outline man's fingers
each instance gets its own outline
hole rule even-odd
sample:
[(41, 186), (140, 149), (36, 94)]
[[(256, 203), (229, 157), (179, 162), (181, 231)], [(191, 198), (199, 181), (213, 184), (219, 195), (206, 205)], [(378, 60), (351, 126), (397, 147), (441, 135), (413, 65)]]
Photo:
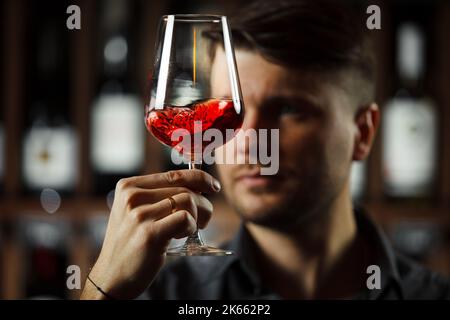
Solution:
[(136, 187), (148, 189), (174, 187), (185, 187), (194, 191), (208, 193), (220, 191), (220, 182), (207, 173), (201, 170), (174, 170), (172, 171), (142, 176), (139, 176), (122, 179), (117, 183), (117, 188), (122, 189), (130, 187)]
[(173, 238), (182, 238), (190, 235), (194, 233), (197, 228), (197, 224), (195, 220), (189, 212), (184, 210), (180, 210), (173, 213), (162, 219), (157, 221), (153, 224), (152, 229), (155, 234), (157, 242), (158, 240), (162, 244), (166, 243)]
[(164, 218), (169, 215), (174, 211), (184, 210), (190, 213), (201, 229), (205, 227), (211, 218), (213, 207), (210, 201), (203, 196), (202, 195), (190, 192), (184, 192), (172, 196), (173, 204), (169, 199), (170, 196), (153, 204), (146, 204), (133, 208), (130, 213), (133, 217), (139, 223), (150, 219), (156, 221)]
[(183, 193), (194, 193), (193, 191), (187, 188), (183, 187), (160, 188), (158, 189), (146, 189), (134, 187), (126, 190), (122, 195), (126, 204), (131, 208), (134, 208), (143, 205), (149, 204), (156, 203), (167, 198), (176, 194)]
[(187, 193), (182, 193), (172, 196), (175, 204), (176, 210), (186, 210), (192, 214), (194, 218), (197, 222), (198, 227), (202, 229), (206, 226), (210, 219), (213, 211), (213, 206), (210, 201), (203, 196), (199, 194)]

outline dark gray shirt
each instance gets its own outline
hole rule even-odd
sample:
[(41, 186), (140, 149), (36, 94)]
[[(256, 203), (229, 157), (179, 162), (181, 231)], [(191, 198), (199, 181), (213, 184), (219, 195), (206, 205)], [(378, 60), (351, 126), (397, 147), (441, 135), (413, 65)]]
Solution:
[[(160, 272), (143, 297), (153, 299), (281, 299), (278, 295), (266, 287), (259, 277), (254, 265), (255, 261), (252, 257), (254, 242), (243, 224), (233, 240), (223, 247), (233, 250), (235, 254), (231, 256), (221, 257), (183, 257), (167, 264)], [(385, 234), (362, 212), (355, 211), (358, 230), (369, 240), (377, 258), (376, 265), (380, 266), (381, 280), (381, 289), (371, 289), (365, 288), (350, 299), (450, 299), (450, 281), (423, 267), (394, 251)]]

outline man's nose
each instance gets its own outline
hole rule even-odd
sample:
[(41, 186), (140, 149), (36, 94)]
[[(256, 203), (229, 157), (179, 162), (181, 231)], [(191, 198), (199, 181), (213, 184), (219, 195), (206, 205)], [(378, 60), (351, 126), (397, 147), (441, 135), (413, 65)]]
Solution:
[(253, 130), (275, 128), (276, 124), (276, 120), (274, 116), (264, 112), (256, 108), (250, 108), (246, 109), (243, 123), (242, 128), (245, 129), (255, 129)]
[[(248, 157), (248, 162), (253, 163), (258, 162), (257, 159), (253, 159), (253, 156), (257, 155), (258, 148), (265, 146), (270, 150), (270, 142), (266, 140), (270, 139), (270, 129), (275, 128), (276, 126), (276, 120), (274, 115), (266, 114), (255, 108), (249, 108), (245, 114), (241, 134), (245, 136), (238, 139), (237, 150), (239, 154)], [(264, 131), (268, 132), (265, 136), (260, 133)]]

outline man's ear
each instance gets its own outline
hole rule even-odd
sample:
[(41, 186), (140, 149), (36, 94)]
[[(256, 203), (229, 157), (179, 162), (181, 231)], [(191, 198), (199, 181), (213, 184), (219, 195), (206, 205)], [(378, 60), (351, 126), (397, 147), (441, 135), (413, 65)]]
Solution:
[(353, 160), (357, 161), (359, 160), (363, 160), (367, 157), (370, 152), (378, 129), (380, 121), (380, 111), (378, 105), (375, 103), (373, 103), (360, 109), (357, 113), (354, 120), (356, 125), (355, 140), (354, 148), (353, 153)]

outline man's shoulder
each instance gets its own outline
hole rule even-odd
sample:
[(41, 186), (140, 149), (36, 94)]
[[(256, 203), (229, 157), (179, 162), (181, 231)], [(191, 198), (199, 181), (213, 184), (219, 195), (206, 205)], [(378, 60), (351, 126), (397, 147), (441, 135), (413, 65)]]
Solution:
[(402, 287), (405, 295), (404, 299), (450, 299), (450, 279), (447, 278), (425, 267), (405, 256), (399, 253), (396, 253), (396, 258), (397, 266)]

